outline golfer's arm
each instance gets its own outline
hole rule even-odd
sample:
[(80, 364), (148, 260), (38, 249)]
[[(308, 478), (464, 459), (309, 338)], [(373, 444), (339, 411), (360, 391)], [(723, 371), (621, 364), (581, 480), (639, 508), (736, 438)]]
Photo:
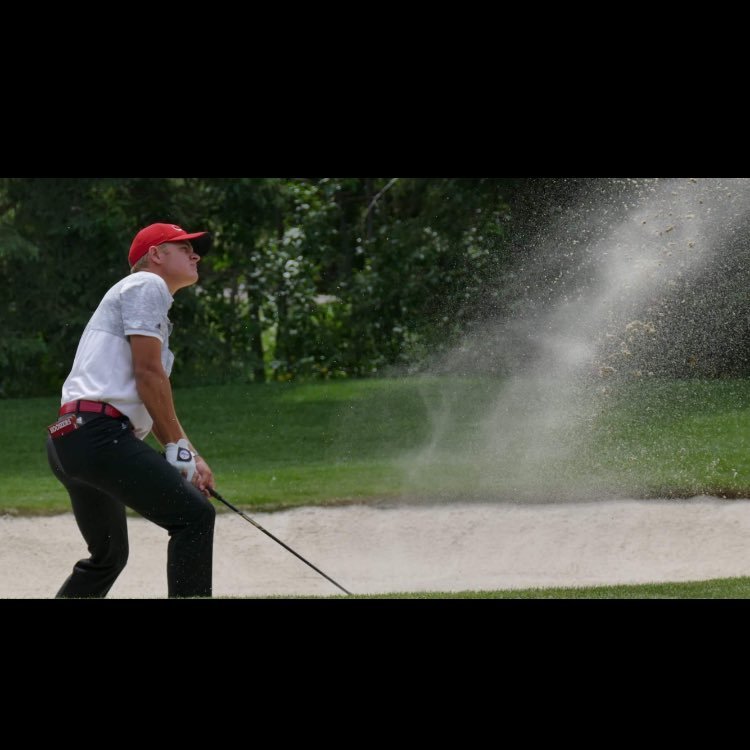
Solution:
[(175, 410), (170, 382), (161, 362), (161, 343), (159, 339), (150, 336), (130, 335), (130, 340), (137, 391), (153, 420), (152, 431), (159, 442), (163, 445), (170, 442), (176, 443), (179, 439), (185, 436), (176, 414)]

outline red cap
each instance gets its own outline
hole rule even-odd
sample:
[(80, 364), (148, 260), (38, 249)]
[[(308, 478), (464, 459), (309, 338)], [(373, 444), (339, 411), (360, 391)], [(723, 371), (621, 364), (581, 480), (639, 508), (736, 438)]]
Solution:
[(131, 267), (148, 252), (148, 248), (167, 242), (174, 242), (184, 240), (191, 240), (195, 252), (202, 256), (206, 254), (210, 248), (211, 240), (209, 232), (188, 233), (176, 224), (154, 223), (140, 230), (136, 235), (131, 245), (128, 257), (128, 262)]

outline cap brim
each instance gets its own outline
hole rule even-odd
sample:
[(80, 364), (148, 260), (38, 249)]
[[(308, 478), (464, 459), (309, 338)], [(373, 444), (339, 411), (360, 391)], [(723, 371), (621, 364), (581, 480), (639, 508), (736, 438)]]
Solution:
[(191, 243), (194, 250), (201, 256), (203, 256), (207, 254), (211, 248), (212, 243), (212, 239), (209, 232), (198, 232), (200, 233), (183, 234), (173, 238), (169, 241), (189, 240)]

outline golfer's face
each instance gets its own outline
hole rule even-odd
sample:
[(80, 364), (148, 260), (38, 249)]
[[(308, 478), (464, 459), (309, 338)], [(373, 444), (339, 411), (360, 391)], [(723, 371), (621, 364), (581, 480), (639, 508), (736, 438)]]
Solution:
[(189, 241), (178, 241), (174, 242), (164, 243), (165, 252), (165, 269), (172, 280), (179, 283), (184, 286), (195, 283), (199, 278), (197, 269), (197, 265), (200, 260), (200, 256), (194, 251)]

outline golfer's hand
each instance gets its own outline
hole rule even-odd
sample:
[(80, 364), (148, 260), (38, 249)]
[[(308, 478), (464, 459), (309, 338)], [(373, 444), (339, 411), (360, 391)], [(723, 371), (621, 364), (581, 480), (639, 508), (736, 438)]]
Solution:
[(195, 460), (188, 446), (188, 442), (185, 438), (181, 438), (175, 443), (167, 443), (165, 446), (165, 457), (168, 463), (175, 467), (188, 481), (192, 481), (196, 472), (196, 465)]
[(215, 489), (215, 485), (212, 471), (208, 465), (201, 456), (196, 456), (195, 459), (196, 471), (192, 479), (193, 484), (206, 495), (209, 496), (208, 487)]

